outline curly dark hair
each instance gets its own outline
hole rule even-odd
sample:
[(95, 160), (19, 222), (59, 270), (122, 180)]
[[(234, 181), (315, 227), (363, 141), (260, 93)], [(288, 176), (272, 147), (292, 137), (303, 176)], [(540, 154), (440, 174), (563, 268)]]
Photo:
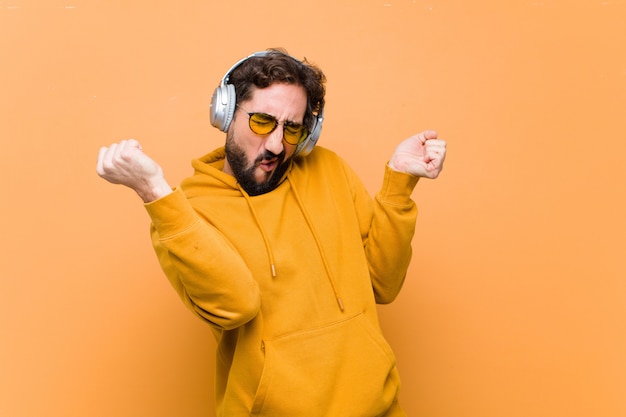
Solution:
[(234, 85), (236, 93), (236, 102), (241, 103), (251, 98), (253, 87), (263, 89), (275, 83), (285, 83), (299, 85), (305, 89), (307, 96), (307, 107), (304, 117), (304, 123), (310, 130), (313, 126), (315, 116), (323, 109), (324, 103), (326, 77), (320, 69), (305, 59), (301, 61), (289, 55), (284, 49), (278, 48), (267, 49), (266, 55), (252, 57), (246, 60), (231, 72), (228, 83)]

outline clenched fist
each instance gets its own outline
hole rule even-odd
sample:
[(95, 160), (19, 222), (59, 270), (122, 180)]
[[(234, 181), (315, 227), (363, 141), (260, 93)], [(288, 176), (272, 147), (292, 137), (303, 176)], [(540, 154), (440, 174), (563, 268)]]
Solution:
[(414, 175), (420, 177), (424, 177), (432, 179), (437, 178), (442, 169), (446, 154), (446, 141), (438, 139), (437, 131), (428, 130), (409, 138), (399, 144), (389, 162), (389, 166), (394, 170)]
[(162, 169), (158, 164), (144, 153), (139, 142), (133, 139), (129, 139), (100, 149), (96, 169), (99, 176), (112, 183), (124, 185), (134, 190), (142, 199), (146, 203), (160, 198), (172, 192), (171, 188), (165, 180)]

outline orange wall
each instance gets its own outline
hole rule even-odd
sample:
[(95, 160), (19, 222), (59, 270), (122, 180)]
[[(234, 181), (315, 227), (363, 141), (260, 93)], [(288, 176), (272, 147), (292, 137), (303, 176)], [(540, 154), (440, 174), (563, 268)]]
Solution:
[(449, 155), (441, 179), (421, 182), (414, 195), (421, 209), (414, 259), (404, 291), (394, 304), (380, 308), (383, 325), (397, 356), (404, 383), (401, 397), (410, 416), (447, 417), (584, 416), (623, 417), (626, 413), (626, 223), (625, 219), (626, 135), (626, 1), (543, 0), (533, 1), (320, 0), (296, 6), (290, 1), (155, 1), (0, 0), (0, 231), (0, 415), (10, 417), (212, 416), (213, 342), (208, 328), (184, 309), (160, 271), (149, 243), (147, 215), (133, 192), (105, 183), (94, 174), (98, 147), (129, 137), (140, 139), (145, 150), (162, 164), (172, 185), (191, 173), (189, 161), (223, 142), (223, 134), (209, 126), (208, 108), (212, 91), (232, 62), (253, 51), (279, 45), (320, 65), (328, 75), (327, 117), (321, 143), (346, 157), (374, 192), (380, 184), (383, 165), (400, 139), (426, 128), (436, 128), (449, 143)]

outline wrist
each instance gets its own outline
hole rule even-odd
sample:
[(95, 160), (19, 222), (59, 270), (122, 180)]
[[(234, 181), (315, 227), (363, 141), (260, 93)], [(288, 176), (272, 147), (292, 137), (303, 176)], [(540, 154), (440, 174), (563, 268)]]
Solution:
[(388, 166), (391, 170), (399, 172), (399, 170), (395, 165), (393, 161), (394, 160), (389, 160), (387, 164)]
[(391, 158), (387, 164), (390, 169), (396, 172), (404, 173), (408, 173), (408, 170), (407, 170), (405, 165), (400, 162), (400, 164), (395, 158)]
[(149, 203), (157, 200), (171, 193), (172, 189), (162, 176), (161, 178), (157, 179), (148, 180), (139, 187), (135, 189), (136, 192), (143, 201), (145, 203)]
[(387, 165), (390, 169), (394, 171), (398, 171), (396, 167), (394, 165), (392, 161), (390, 161), (392, 160), (388, 161)]

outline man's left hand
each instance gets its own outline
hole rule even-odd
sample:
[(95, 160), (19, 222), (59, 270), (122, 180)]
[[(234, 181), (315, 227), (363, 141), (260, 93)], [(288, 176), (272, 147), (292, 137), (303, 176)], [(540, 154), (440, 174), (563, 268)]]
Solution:
[(411, 137), (400, 143), (397, 147), (389, 162), (390, 168), (397, 171), (407, 173), (415, 176), (433, 179), (438, 177), (442, 169), (446, 154), (446, 141), (437, 138), (437, 131), (428, 130)]

